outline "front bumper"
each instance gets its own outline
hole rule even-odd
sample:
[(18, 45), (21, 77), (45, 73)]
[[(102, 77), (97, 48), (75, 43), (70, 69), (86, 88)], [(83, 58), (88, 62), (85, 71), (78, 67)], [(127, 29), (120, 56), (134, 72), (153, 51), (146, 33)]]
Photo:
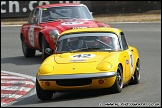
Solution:
[[(36, 77), (42, 89), (47, 90), (63, 91), (66, 90), (82, 90), (93, 89), (106, 88), (110, 87), (114, 84), (116, 77), (116, 72), (106, 72), (102, 73), (98, 73), (84, 74), (77, 74), (61, 75), (49, 75), (51, 76), (43, 75), (37, 75), (37, 77)], [(46, 86), (46, 82), (50, 83), (50, 86)], [(101, 84), (100, 81), (101, 79), (104, 83)]]
[(40, 75), (38, 76), (37, 74), (37, 80), (42, 81), (51, 81), (65, 79), (76, 79), (89, 78), (93, 79), (100, 78), (109, 78), (115, 76), (116, 76), (116, 72), (105, 72), (103, 73), (99, 73), (85, 74), (75, 74), (61, 75), (49, 75), (51, 76), (44, 75)]

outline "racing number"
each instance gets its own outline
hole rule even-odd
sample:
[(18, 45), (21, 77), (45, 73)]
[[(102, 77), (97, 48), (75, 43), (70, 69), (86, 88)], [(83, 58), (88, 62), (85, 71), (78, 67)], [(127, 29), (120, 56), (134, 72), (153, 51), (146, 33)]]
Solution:
[(130, 73), (134, 72), (133, 71), (134, 64), (134, 60), (133, 57), (132, 52), (128, 51), (128, 53), (130, 57)]
[(90, 58), (91, 54), (79, 54), (72, 57), (81, 58)]
[(133, 58), (131, 53), (130, 58), (131, 67), (133, 67)]
[(71, 58), (91, 58), (95, 56), (94, 54), (79, 54), (71, 56)]
[(29, 40), (31, 46), (34, 47), (34, 26), (30, 26), (30, 28), (28, 32), (28, 36)]

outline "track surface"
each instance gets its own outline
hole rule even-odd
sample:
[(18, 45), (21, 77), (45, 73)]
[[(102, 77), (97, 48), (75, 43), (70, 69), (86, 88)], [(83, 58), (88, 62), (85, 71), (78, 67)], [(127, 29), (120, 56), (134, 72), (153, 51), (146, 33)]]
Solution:
[[(110, 94), (106, 92), (100, 91), (95, 91), (91, 92), (91, 91), (84, 92), (56, 93), (53, 98), (49, 101), (44, 102), (39, 100), (34, 92), (30, 93), (28, 97), (22, 97), (20, 100), (9, 105), (11, 107), (79, 107), (97, 107), (102, 104), (102, 106), (111, 106), (112, 104), (116, 106), (138, 105), (139, 106), (161, 106), (161, 22), (157, 23), (115, 23), (109, 24), (113, 27), (119, 28), (123, 30), (126, 36), (126, 38), (129, 44), (136, 47), (139, 51), (141, 62), (141, 79), (139, 85), (129, 85), (124, 87), (121, 93), (114, 94)], [(35, 77), (37, 72), (37, 70), (41, 63), (41, 53), (37, 52), (36, 57), (32, 58), (24, 58), (21, 48), (20, 36), (19, 35), (20, 27), (16, 26), (17, 27), (1, 27), (1, 70), (10, 71), (19, 73), (24, 74)]]

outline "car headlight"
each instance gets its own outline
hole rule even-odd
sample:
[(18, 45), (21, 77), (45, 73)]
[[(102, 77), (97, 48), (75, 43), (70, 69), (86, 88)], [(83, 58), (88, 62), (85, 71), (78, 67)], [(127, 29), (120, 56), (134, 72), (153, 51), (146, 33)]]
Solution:
[(59, 33), (58, 30), (51, 30), (49, 33), (52, 39), (53, 38), (58, 38)]
[(106, 62), (100, 62), (102, 63), (98, 64), (97, 69), (103, 71), (108, 71), (112, 66), (110, 63)]
[(41, 65), (39, 69), (39, 72), (42, 74), (47, 74), (53, 71), (54, 69), (54, 67), (50, 65), (46, 64), (42, 65)]

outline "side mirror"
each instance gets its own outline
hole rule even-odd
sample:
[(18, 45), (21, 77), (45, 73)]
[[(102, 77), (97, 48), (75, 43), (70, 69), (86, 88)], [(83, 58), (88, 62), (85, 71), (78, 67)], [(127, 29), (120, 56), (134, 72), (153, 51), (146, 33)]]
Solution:
[(45, 51), (47, 54), (52, 55), (53, 53), (52, 49), (48, 48), (46, 48)]

